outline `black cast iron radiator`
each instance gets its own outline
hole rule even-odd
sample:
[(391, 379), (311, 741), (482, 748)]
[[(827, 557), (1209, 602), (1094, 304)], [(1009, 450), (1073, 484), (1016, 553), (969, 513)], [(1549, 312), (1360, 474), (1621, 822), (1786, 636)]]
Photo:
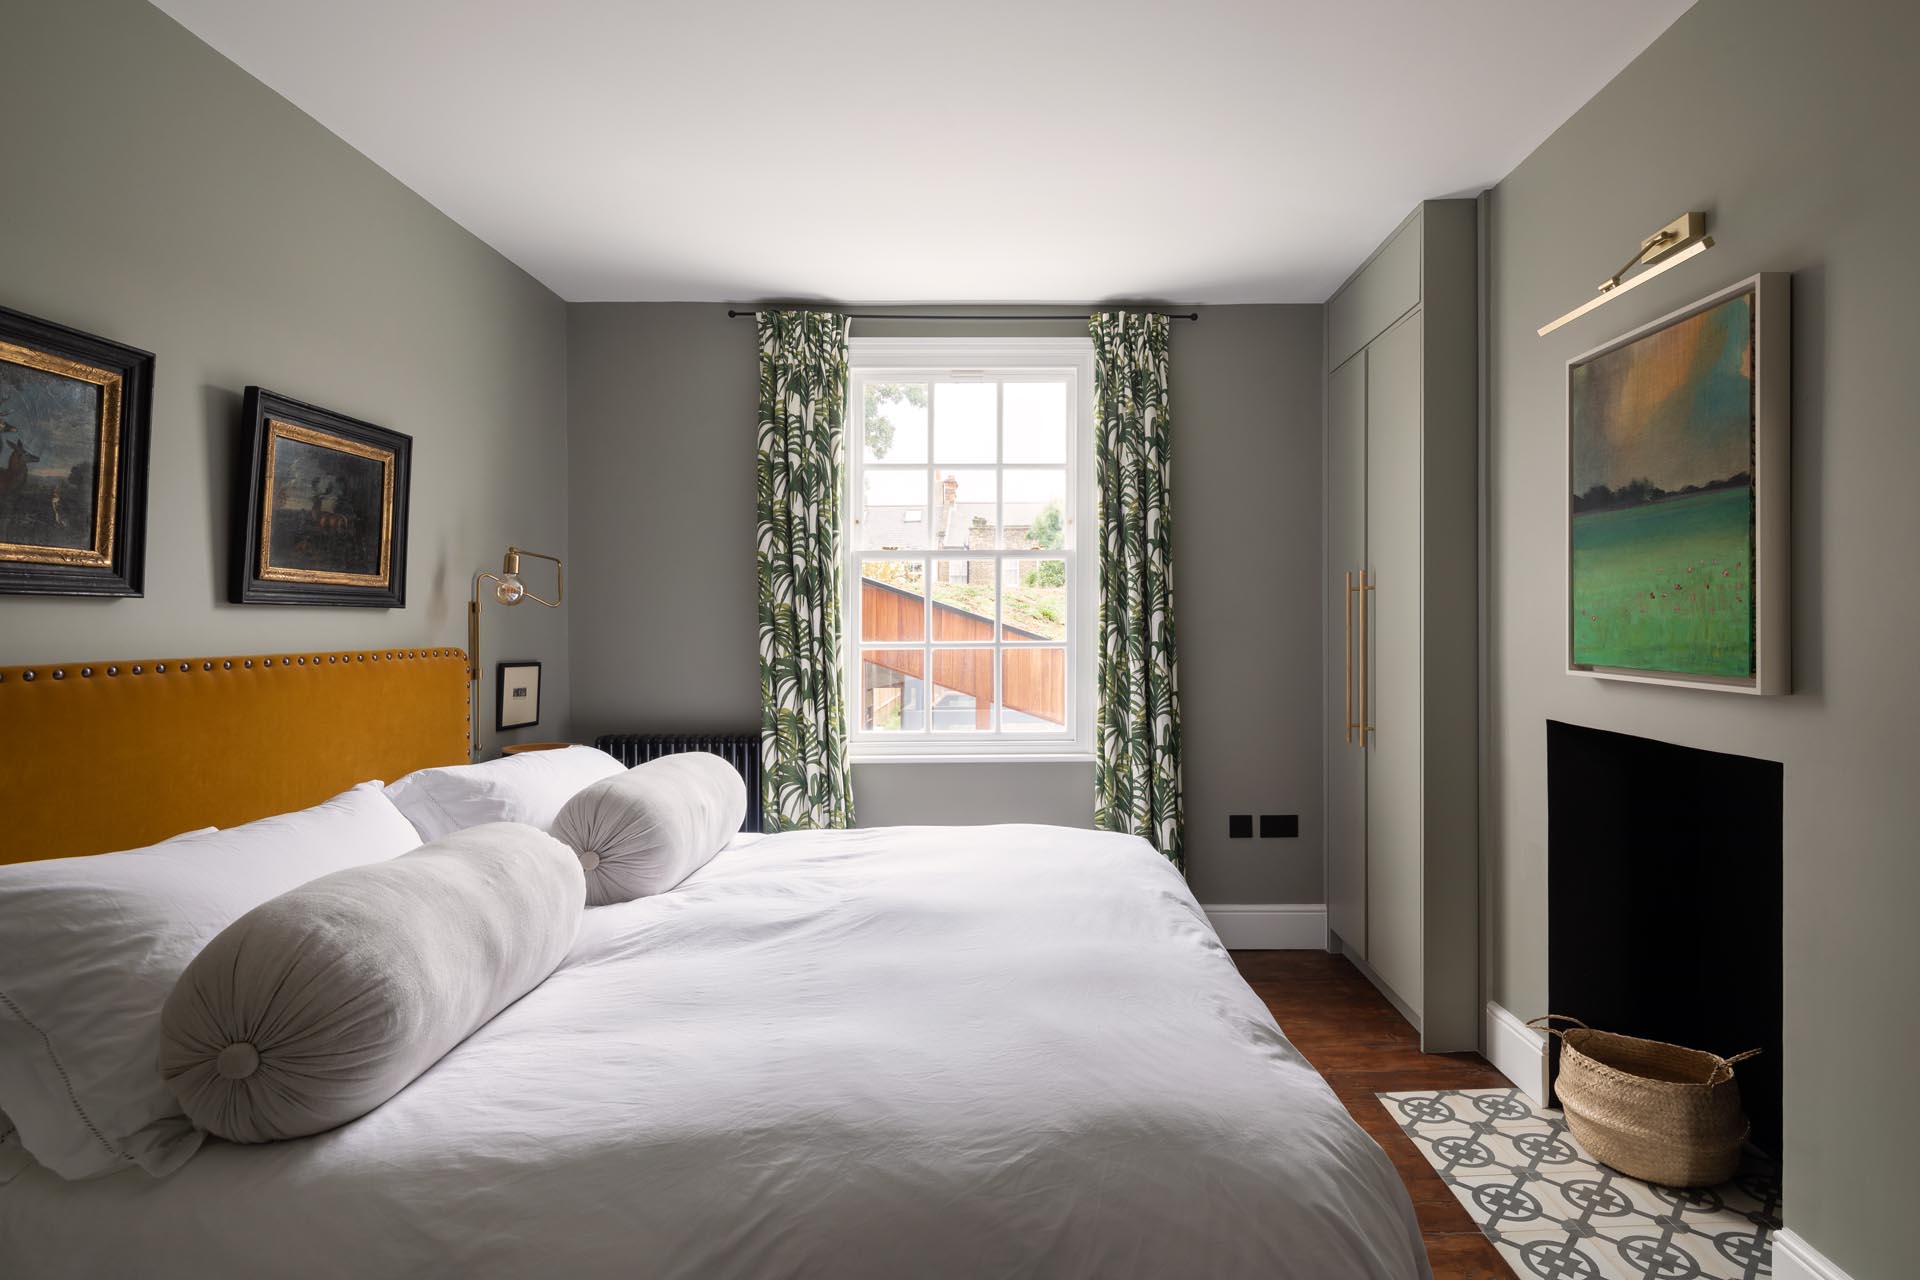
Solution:
[(761, 771), (761, 735), (754, 733), (725, 735), (611, 734), (599, 736), (594, 745), (630, 767), (667, 755), (688, 752), (709, 752), (723, 757), (740, 772), (746, 784), (747, 808), (741, 831), (760, 832), (762, 828)]

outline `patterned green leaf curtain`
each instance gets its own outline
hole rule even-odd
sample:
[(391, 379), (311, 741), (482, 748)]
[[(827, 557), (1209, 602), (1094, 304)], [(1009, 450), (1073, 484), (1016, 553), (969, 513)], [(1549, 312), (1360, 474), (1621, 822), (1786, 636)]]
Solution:
[(1172, 425), (1168, 386), (1169, 318), (1154, 313), (1109, 312), (1092, 315), (1089, 326), (1095, 351), (1096, 451), (1100, 547), (1100, 601), (1096, 765), (1096, 826), (1143, 836), (1178, 867), (1184, 867), (1180, 727), (1171, 556), (1170, 470)]
[(846, 692), (841, 657), (841, 492), (845, 453), (844, 422), (849, 323), (844, 316), (821, 312), (759, 312), (760, 384), (758, 437), (757, 538), (760, 674), (763, 711), (762, 799), (767, 831), (852, 826), (853, 801), (846, 741)]

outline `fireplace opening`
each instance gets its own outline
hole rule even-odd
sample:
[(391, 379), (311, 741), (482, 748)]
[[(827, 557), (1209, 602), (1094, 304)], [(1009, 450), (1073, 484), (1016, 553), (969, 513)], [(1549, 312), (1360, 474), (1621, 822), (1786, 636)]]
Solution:
[(1600, 1029), (1670, 1042), (1727, 1056), (1758, 1046), (1762, 1054), (1739, 1065), (1737, 1074), (1754, 1146), (1777, 1158), (1781, 1148), (1783, 766), (1777, 762), (1690, 748), (1635, 736), (1548, 721), (1549, 880), (1548, 1000), (1551, 1011), (1575, 1016)]

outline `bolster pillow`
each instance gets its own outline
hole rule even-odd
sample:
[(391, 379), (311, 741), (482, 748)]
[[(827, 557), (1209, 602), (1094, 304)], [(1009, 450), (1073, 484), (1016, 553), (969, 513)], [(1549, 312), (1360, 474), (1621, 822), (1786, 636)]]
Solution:
[(552, 833), (575, 850), (585, 874), (587, 905), (595, 906), (621, 902), (669, 890), (707, 862), (737, 834), (746, 815), (746, 787), (739, 772), (718, 755), (701, 751), (665, 756), (586, 787), (565, 804), (555, 821)]
[(549, 976), (571, 948), (581, 916), (584, 886), (578, 859), (564, 844), (525, 824), (497, 823), (470, 828), (401, 856), (323, 876), (255, 907), (218, 934), (186, 967), (162, 1009), (160, 1068), (168, 1086), (194, 1125), (231, 1141), (252, 1143), (310, 1135), (353, 1120), (387, 1101), (484, 1023)]

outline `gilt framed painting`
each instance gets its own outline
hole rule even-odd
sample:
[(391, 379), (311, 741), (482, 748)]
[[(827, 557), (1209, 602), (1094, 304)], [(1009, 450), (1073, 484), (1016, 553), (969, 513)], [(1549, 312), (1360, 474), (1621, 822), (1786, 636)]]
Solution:
[(1568, 670), (1579, 675), (1755, 694), (1789, 691), (1788, 650), (1790, 282), (1785, 274), (1765, 273), (1748, 278), (1567, 362)]
[(0, 593), (136, 597), (142, 595), (148, 447), (155, 357), (150, 353), (0, 307)]
[(254, 386), (246, 389), (244, 413), (249, 450), (232, 564), (231, 598), (237, 603), (331, 605), (396, 608), (405, 606), (408, 499), (412, 440), (408, 436)]

